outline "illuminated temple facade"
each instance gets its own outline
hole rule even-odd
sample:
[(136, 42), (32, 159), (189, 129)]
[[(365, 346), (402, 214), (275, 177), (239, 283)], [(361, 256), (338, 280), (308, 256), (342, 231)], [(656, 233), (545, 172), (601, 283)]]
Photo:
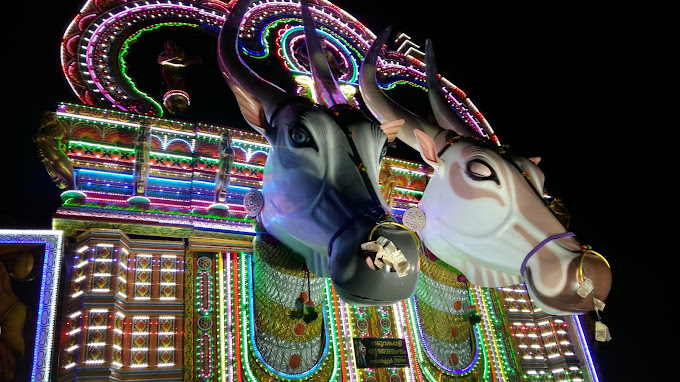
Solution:
[[(101, 10), (88, 2), (65, 33), (62, 62), (69, 82), (82, 103), (61, 103), (40, 128), (41, 152), (48, 171), (62, 192), (63, 205), (54, 213), (52, 230), (33, 232), (0, 230), (1, 245), (33, 244), (44, 258), (34, 342), (29, 348), (31, 380), (199, 381), (340, 381), (361, 382), (438, 381), (599, 381), (579, 317), (546, 315), (534, 306), (523, 285), (497, 289), (481, 288), (468, 283), (462, 274), (425, 251), (421, 256), (421, 272), (415, 296), (394, 305), (366, 308), (347, 305), (336, 295), (330, 280), (309, 273), (298, 258), (273, 241), (255, 239), (255, 227), (243, 201), (249, 191), (259, 190), (270, 145), (259, 134), (226, 126), (167, 118), (159, 99), (138, 90), (125, 72), (125, 65), (110, 65), (108, 61), (126, 59), (119, 51), (147, 29), (178, 26), (204, 28), (212, 33), (223, 21), (231, 5), (220, 1), (106, 3)], [(356, 90), (357, 63), (375, 35), (332, 3), (322, 1), (325, 11), (315, 13), (344, 68), (343, 88), (350, 97)], [(287, 64), (302, 94), (308, 93), (310, 80), (292, 54), (300, 25), (282, 28), (282, 23), (295, 15), (296, 2), (260, 1), (246, 22), (257, 34), (277, 31), (278, 57)], [(385, 157), (380, 179), (396, 220), (408, 209), (416, 206), (432, 172), (426, 164)], [(390, 54), (392, 67), (383, 73), (385, 90), (399, 86), (424, 87), (424, 68), (415, 44), (404, 43)], [(355, 339), (383, 339), (404, 348), (406, 365), (386, 363), (386, 367), (362, 367)], [(462, 92), (452, 86), (452, 96), (472, 124), (490, 132), (489, 125)]]

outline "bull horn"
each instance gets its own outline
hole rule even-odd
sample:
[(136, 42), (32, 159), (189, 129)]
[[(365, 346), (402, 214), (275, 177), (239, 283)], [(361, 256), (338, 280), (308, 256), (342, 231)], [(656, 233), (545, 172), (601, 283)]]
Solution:
[(321, 42), (316, 32), (313, 19), (306, 0), (301, 0), (301, 9), (305, 35), (308, 59), (309, 57), (310, 68), (314, 82), (314, 89), (316, 94), (317, 102), (325, 105), (330, 108), (335, 105), (348, 104), (347, 100), (340, 88), (336, 79), (331, 72), (329, 65), (324, 52), (321, 46)]
[(439, 126), (453, 130), (458, 134), (464, 136), (480, 136), (477, 132), (464, 122), (461, 118), (452, 108), (448, 103), (440, 90), (442, 85), (438, 77), (436, 63), (431, 39), (427, 39), (425, 44), (426, 52), (425, 56), (427, 85), (428, 89), (428, 96), (434, 116)]
[(379, 34), (369, 49), (361, 65), (359, 77), (360, 92), (365, 104), (372, 114), (382, 123), (402, 119), (406, 120), (404, 126), (397, 135), (397, 138), (412, 148), (418, 151), (419, 147), (414, 133), (414, 129), (420, 129), (436, 141), (439, 148), (445, 144), (445, 137), (447, 130), (443, 129), (416, 115), (403, 108), (384, 94), (377, 84), (376, 77), (377, 58), (391, 31), (391, 27), (387, 27), (383, 32)]
[(218, 61), (222, 74), (227, 82), (231, 87), (236, 86), (247, 92), (255, 98), (262, 105), (267, 120), (269, 120), (276, 107), (276, 104), (287, 94), (282, 89), (262, 78), (249, 68), (245, 64), (240, 58), (238, 46), (238, 39), (241, 22), (250, 4), (251, 0), (239, 0), (225, 21), (218, 38)]

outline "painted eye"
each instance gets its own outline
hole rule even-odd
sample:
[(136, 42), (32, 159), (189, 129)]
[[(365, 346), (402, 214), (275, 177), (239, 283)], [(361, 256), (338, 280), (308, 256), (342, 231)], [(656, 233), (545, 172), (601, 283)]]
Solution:
[(309, 135), (307, 132), (299, 128), (295, 127), (290, 130), (290, 138), (294, 145), (302, 145), (310, 141)]
[(472, 179), (480, 181), (491, 180), (500, 185), (499, 181), (494, 171), (487, 163), (481, 160), (477, 159), (473, 159), (467, 163), (467, 173)]
[(386, 145), (384, 146), (383, 146), (380, 156), (381, 159), (385, 157), (387, 152), (387, 145)]

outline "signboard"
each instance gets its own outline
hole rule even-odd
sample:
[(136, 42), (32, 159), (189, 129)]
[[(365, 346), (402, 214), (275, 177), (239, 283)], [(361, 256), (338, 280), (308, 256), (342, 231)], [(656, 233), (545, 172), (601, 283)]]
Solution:
[(408, 357), (406, 349), (406, 345), (403, 339), (391, 338), (365, 337), (367, 338), (353, 338), (355, 357), (357, 368), (400, 368), (409, 367)]

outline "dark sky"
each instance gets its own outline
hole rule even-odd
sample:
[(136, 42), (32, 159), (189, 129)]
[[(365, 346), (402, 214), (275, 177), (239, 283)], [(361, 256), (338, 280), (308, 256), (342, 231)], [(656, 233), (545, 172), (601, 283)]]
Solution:
[[(582, 243), (589, 244), (608, 259), (612, 267), (614, 282), (602, 319), (609, 326), (613, 338), (611, 342), (598, 344), (595, 354), (603, 381), (644, 380), (656, 372), (647, 352), (661, 350), (642, 343), (646, 330), (652, 338), (665, 328), (648, 329), (644, 314), (648, 314), (640, 284), (647, 276), (640, 275), (640, 246), (646, 239), (623, 240), (637, 231), (643, 205), (633, 203), (635, 192), (628, 179), (632, 170), (629, 157), (630, 137), (644, 126), (632, 119), (637, 115), (630, 60), (633, 33), (627, 11), (594, 1), (516, 2), (469, 1), (421, 2), (367, 1), (343, 0), (335, 2), (375, 33), (388, 26), (411, 36), (412, 41), (424, 48), (425, 38), (432, 38), (440, 73), (463, 90), (486, 117), (502, 142), (521, 155), (542, 157), (541, 167), (546, 174), (546, 186), (551, 195), (562, 197), (572, 216), (571, 229)], [(37, 131), (42, 112), (55, 110), (60, 101), (77, 102), (61, 72), (59, 48), (63, 32), (84, 3), (78, 1), (36, 2), (13, 2), (5, 15), (12, 20), (7, 24), (9, 49), (3, 55), (10, 64), (5, 70), (5, 77), (10, 79), (3, 92), (10, 97), (4, 103), (10, 122), (5, 124), (7, 156), (5, 160), (0, 215), (0, 228), (51, 228), (51, 215), (60, 205), (59, 190), (54, 186), (39, 160), (32, 138)], [(216, 113), (203, 119), (207, 122), (229, 125), (229, 119)], [(201, 71), (211, 72), (208, 63), (196, 71), (195, 78), (201, 78)], [(399, 156), (398, 152), (387, 152), (391, 156)]]

